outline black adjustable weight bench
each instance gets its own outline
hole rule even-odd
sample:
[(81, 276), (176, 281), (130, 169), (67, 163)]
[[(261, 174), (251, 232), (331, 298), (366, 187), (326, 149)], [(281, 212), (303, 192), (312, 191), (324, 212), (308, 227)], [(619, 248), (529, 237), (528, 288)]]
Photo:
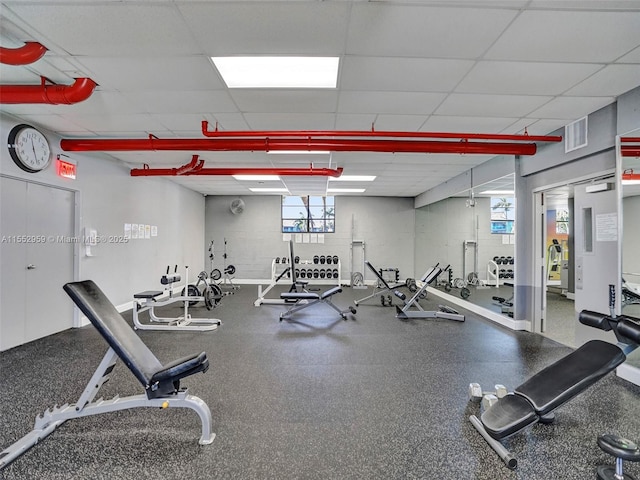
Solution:
[[(190, 408), (198, 414), (203, 427), (199, 443), (203, 445), (211, 444), (216, 436), (211, 430), (212, 421), (210, 409), (204, 401), (198, 397), (187, 394), (187, 389), (180, 388), (180, 380), (199, 372), (206, 372), (210, 365), (205, 352), (188, 356), (163, 365), (148, 348), (93, 281), (67, 283), (63, 288), (108, 344), (109, 348), (77, 402), (49, 409), (37, 417), (32, 431), (0, 453), (0, 469), (5, 467), (31, 447), (50, 434), (66, 420), (139, 407), (152, 407), (164, 409), (171, 407)], [(109, 400), (94, 400), (101, 386), (109, 380), (118, 356), (132, 372), (144, 389), (144, 394), (125, 397), (116, 396)]]
[(504, 446), (500, 441), (523, 430), (527, 427), (536, 423), (551, 423), (554, 419), (554, 410), (569, 401), (612, 371), (626, 360), (626, 355), (640, 345), (640, 319), (625, 316), (613, 317), (590, 311), (582, 311), (579, 317), (580, 323), (607, 331), (613, 330), (619, 342), (618, 346), (602, 340), (593, 340), (586, 343), (575, 351), (542, 370), (524, 383), (485, 410), (480, 417), (471, 414), (469, 418), (475, 428), (498, 454), (509, 468), (516, 468), (517, 460)]
[(288, 310), (280, 314), (280, 321), (291, 316), (294, 313), (318, 303), (325, 303), (338, 312), (343, 319), (347, 320), (347, 313), (356, 314), (356, 308), (350, 307), (345, 310), (340, 310), (332, 301), (332, 296), (343, 291), (341, 286), (336, 286), (320, 294), (313, 292), (289, 292), (281, 293), (281, 298), (286, 301), (294, 302)]

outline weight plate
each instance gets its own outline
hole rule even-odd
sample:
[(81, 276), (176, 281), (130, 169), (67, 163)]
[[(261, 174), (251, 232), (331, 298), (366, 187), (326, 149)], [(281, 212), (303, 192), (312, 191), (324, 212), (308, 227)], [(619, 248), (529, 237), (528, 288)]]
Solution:
[(233, 275), (234, 274), (236, 270), (234, 265), (230, 265), (225, 269), (225, 273), (229, 275)]
[(470, 293), (471, 293), (469, 289), (465, 287), (464, 286), (461, 290), (460, 294), (463, 299), (467, 299), (470, 295)]
[(215, 281), (219, 280), (221, 277), (222, 276), (220, 270), (218, 269), (213, 269), (210, 273), (210, 278)]
[[(200, 292), (196, 286), (194, 285), (188, 285), (188, 296), (198, 297), (200, 296)], [(193, 306), (197, 304), (198, 300), (194, 301), (189, 301), (189, 306)], [(181, 292), (181, 296), (185, 296), (185, 288), (183, 288)]]

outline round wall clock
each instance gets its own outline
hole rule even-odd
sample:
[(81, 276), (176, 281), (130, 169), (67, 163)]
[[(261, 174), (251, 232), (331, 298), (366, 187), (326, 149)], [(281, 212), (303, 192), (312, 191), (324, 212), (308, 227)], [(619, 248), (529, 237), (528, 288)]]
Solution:
[(49, 164), (51, 160), (51, 151), (49, 143), (44, 134), (32, 126), (25, 124), (21, 124), (14, 127), (10, 132), (8, 138), (8, 149), (11, 157), (18, 167), (27, 172), (32, 173), (38, 172), (46, 168)]

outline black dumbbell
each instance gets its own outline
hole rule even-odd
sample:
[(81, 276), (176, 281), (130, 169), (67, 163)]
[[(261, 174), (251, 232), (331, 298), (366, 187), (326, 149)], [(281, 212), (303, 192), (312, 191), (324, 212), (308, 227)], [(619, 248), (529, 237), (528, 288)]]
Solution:
[(326, 274), (326, 271), (323, 269), (321, 269), (319, 275), (321, 279), (324, 279)]
[(616, 458), (616, 466), (597, 466), (597, 478), (602, 480), (629, 479), (635, 478), (623, 472), (623, 460), (634, 462), (640, 461), (640, 449), (636, 443), (616, 435), (607, 434), (597, 437), (598, 446), (605, 452)]
[(314, 255), (313, 259), (313, 263), (316, 264), (318, 264), (320, 260), (320, 257), (318, 255)]
[(326, 256), (322, 255), (319, 260), (320, 260), (320, 264), (325, 264), (325, 257)]
[(337, 265), (339, 261), (339, 257), (336, 255), (334, 255), (333, 258), (333, 263)]
[(318, 277), (319, 279), (319, 270), (315, 269), (317, 270), (314, 270), (313, 274), (313, 278), (317, 279)]
[(275, 263), (278, 264), (280, 263), (280, 258), (278, 257), (275, 258)]
[(300, 258), (299, 256), (295, 256), (294, 259), (294, 263), (297, 264), (300, 262)]
[(331, 264), (332, 262), (332, 257), (330, 256), (326, 256), (326, 262), (327, 264)]

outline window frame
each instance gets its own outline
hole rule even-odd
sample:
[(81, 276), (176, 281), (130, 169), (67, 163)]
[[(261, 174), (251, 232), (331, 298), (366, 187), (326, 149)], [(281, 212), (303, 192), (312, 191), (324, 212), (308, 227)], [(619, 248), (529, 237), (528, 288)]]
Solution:
[[(281, 233), (335, 233), (335, 196), (309, 195), (304, 196), (290, 195), (283, 195), (281, 198)], [(302, 205), (297, 207), (307, 209), (303, 217), (285, 217), (285, 207), (292, 207), (285, 204), (286, 199), (292, 197), (302, 200)], [(285, 226), (285, 222), (302, 222), (305, 230), (292, 230), (286, 228), (293, 228)], [(318, 208), (321, 207), (323, 212), (322, 217), (314, 216), (312, 212), (314, 208)], [(315, 221), (322, 225), (321, 230), (311, 230)], [(313, 200), (322, 199), (322, 205), (316, 205)], [(304, 213), (299, 211), (297, 212), (302, 215)], [(333, 228), (328, 230), (328, 225)], [(331, 198), (331, 202), (326, 200)]]

